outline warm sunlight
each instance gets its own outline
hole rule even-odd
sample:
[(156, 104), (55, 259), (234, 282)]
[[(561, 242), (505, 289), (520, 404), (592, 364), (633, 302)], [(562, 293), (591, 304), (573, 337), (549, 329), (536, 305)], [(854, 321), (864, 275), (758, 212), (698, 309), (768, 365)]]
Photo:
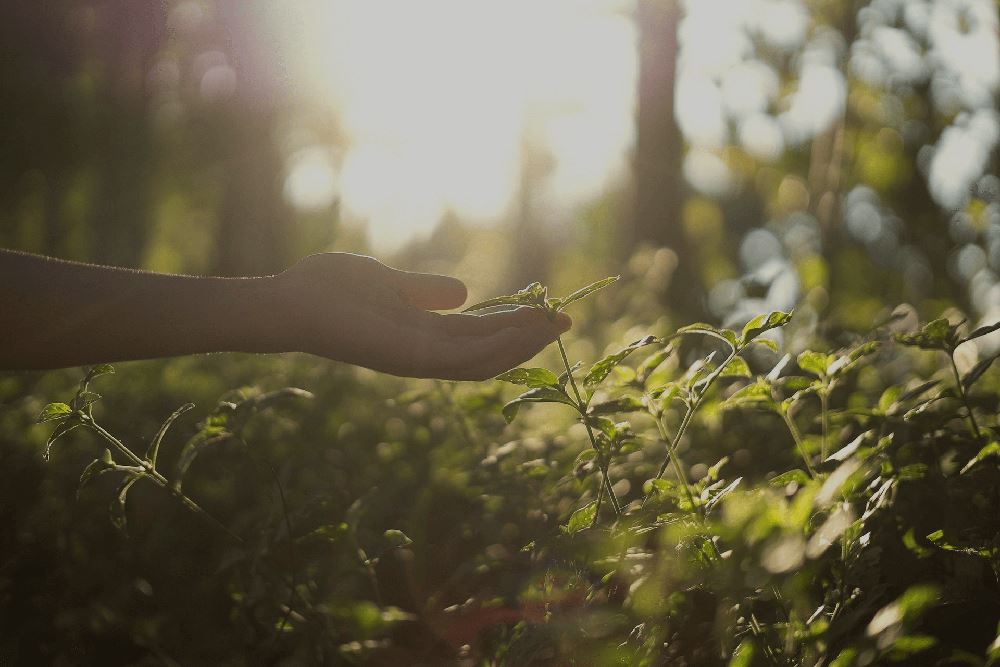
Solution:
[(533, 186), (557, 215), (600, 193), (609, 180), (624, 169), (633, 134), (635, 48), (629, 3), (618, 0), (489, 3), (448, 0), (414, 3), (360, 0), (300, 3), (280, 18), (287, 27), (289, 75), (309, 82), (315, 94), (332, 106), (349, 145), (334, 161), (333, 170), (315, 162), (315, 152), (288, 188), (297, 202), (323, 201), (333, 179), (347, 220), (367, 220), (374, 244), (390, 248), (428, 231), (450, 210), (471, 221), (488, 222), (505, 213), (519, 189), (521, 164), (527, 159), (552, 166)]

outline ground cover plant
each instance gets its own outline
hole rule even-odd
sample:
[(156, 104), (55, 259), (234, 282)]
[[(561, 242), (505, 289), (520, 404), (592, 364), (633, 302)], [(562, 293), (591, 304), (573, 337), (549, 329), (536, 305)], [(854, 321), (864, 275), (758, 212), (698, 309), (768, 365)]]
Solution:
[[(97, 366), (66, 394), (70, 401), (37, 405), (56, 386), (37, 386), (6, 419), (18, 425), (37, 415), (39, 442), (8, 451), (7, 469), (32, 479), (45, 502), (27, 503), (19, 540), (32, 543), (3, 574), (5, 609), (20, 639), (3, 647), (14, 659), (68, 664), (102, 655), (112, 664), (458, 664), (483, 665), (725, 664), (740, 665), (990, 664), (999, 658), (998, 399), (991, 356), (963, 370), (956, 360), (962, 346), (994, 332), (943, 318), (905, 329), (890, 315), (869, 332), (843, 335), (840, 345), (790, 350), (798, 322), (794, 313), (761, 314), (736, 331), (700, 323), (660, 332), (621, 310), (621, 295), (641, 289), (628, 277), (600, 281), (559, 300), (538, 284), (469, 309), (526, 305), (553, 313), (579, 300), (578, 329), (608, 345), (593, 361), (574, 363), (574, 339), (556, 342), (552, 367), (520, 367), (482, 384), (376, 382), (364, 372), (322, 376), (310, 364), (281, 369), (268, 386), (227, 392), (212, 411), (164, 405), (174, 394), (197, 387), (205, 395), (279, 368), (247, 368), (245, 378), (180, 373), (147, 406), (138, 391), (115, 397), (121, 371)], [(11, 617), (13, 599), (30, 599), (34, 607)], [(47, 584), (25, 574), (46, 563)], [(33, 583), (40, 589), (22, 598), (17, 587)], [(161, 425), (138, 414), (169, 415)]]

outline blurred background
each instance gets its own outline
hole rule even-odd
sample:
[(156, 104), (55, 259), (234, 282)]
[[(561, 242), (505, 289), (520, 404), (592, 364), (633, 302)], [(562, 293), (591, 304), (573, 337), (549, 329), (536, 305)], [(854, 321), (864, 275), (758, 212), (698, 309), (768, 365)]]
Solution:
[(5, 3), (0, 64), (3, 147), (0, 163), (0, 245), (54, 256), (166, 271), (241, 275), (277, 272), (307, 253), (336, 249), (372, 253), (407, 267), (453, 272), (470, 284), (474, 297), (544, 279), (566, 288), (635, 261), (678, 318), (733, 322), (762, 311), (796, 305), (845, 327), (868, 327), (886, 303), (910, 302), (924, 315), (954, 304), (979, 318), (1000, 317), (1000, 196), (997, 95), (1000, 82), (997, 5), (990, 0), (718, 0), (372, 1), (165, 0), (158, 2), (56, 0)]

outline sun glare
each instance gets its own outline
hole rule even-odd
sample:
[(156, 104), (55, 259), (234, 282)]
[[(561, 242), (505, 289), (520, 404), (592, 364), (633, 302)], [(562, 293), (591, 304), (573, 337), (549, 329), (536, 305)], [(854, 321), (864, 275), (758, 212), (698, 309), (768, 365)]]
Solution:
[(375, 0), (316, 1), (290, 5), (284, 18), (289, 64), (322, 102), (329, 105), (348, 141), (332, 170), (311, 156), (286, 188), (305, 202), (325, 201), (331, 188), (336, 190), (346, 218), (367, 222), (373, 242), (384, 249), (429, 231), (449, 210), (470, 221), (494, 222), (508, 211), (517, 194), (526, 149), (547, 159), (553, 167), (535, 187), (545, 194), (547, 207), (566, 210), (600, 194), (611, 178), (623, 170), (632, 140), (636, 59), (630, 4), (619, 0), (476, 2), (465, 0), (432, 0), (416, 3)]

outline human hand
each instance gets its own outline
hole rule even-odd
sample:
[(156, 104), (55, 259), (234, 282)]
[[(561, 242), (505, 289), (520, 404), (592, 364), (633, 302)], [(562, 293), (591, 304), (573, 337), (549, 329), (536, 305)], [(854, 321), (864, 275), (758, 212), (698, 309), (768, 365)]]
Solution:
[(492, 377), (531, 358), (572, 326), (570, 318), (561, 312), (553, 321), (538, 309), (522, 308), (485, 315), (436, 313), (432, 311), (456, 308), (466, 302), (466, 286), (454, 277), (399, 271), (369, 257), (347, 253), (325, 253), (306, 257), (284, 272), (273, 277), (275, 301), (273, 325), (289, 349), (307, 352), (399, 376), (463, 380), (479, 380)]

